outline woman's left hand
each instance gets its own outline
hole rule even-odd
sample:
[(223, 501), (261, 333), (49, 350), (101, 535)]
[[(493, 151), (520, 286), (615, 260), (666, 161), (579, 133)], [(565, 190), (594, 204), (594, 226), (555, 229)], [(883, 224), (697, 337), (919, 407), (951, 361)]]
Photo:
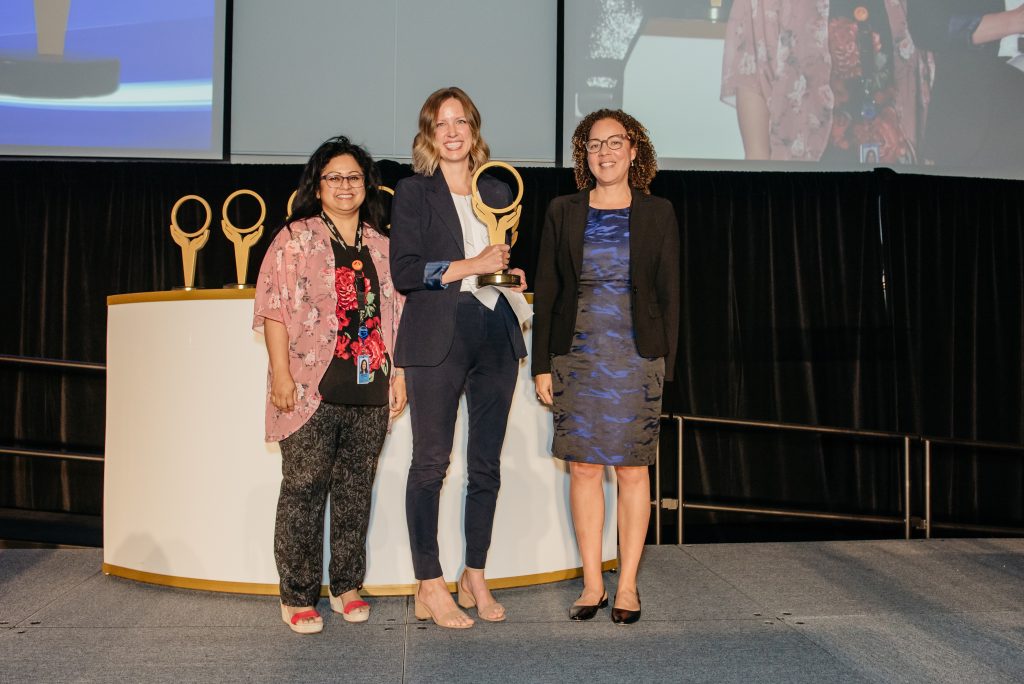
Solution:
[(393, 420), (402, 414), (407, 404), (407, 394), (404, 374), (399, 376), (395, 376), (392, 382), (390, 398), (390, 418)]
[(536, 396), (541, 403), (547, 406), (553, 406), (553, 399), (552, 388), (553, 386), (551, 373), (542, 373), (534, 376)]
[(520, 292), (524, 292), (527, 288), (527, 284), (525, 272), (521, 269), (517, 268), (512, 268), (514, 269), (509, 269), (508, 273), (514, 275), (518, 275), (520, 278), (520, 285), (516, 287), (510, 288), (513, 291)]

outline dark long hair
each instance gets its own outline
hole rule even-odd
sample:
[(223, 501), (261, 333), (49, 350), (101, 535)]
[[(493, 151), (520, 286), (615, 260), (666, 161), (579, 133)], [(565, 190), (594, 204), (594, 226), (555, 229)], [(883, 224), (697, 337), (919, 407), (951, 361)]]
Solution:
[(354, 158), (364, 175), (365, 189), (365, 198), (359, 209), (359, 220), (370, 225), (381, 234), (386, 234), (383, 227), (384, 213), (384, 205), (379, 187), (382, 181), (378, 170), (370, 154), (362, 147), (353, 143), (345, 136), (335, 136), (322, 143), (312, 155), (302, 171), (291, 214), (285, 221), (285, 225), (289, 225), (293, 222), (319, 215), (322, 210), (321, 202), (317, 195), (320, 187), (320, 177), (328, 163), (337, 156), (348, 154)]

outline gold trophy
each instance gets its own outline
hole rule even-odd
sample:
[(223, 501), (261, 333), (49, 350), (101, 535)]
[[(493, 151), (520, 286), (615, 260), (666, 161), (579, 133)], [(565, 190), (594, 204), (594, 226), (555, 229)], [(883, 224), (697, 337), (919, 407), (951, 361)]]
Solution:
[[(489, 161), (476, 169), (471, 181), (472, 203), (475, 214), (487, 227), (490, 245), (507, 244), (511, 247), (517, 242), (518, 234), (517, 229), (522, 210), (521, 201), (524, 189), (523, 181), (519, 173), (509, 164), (498, 161)], [(480, 197), (477, 186), (480, 174), (490, 167), (500, 167), (511, 173), (518, 185), (518, 191), (512, 203), (502, 208), (492, 208), (486, 205)], [(503, 270), (492, 274), (477, 276), (477, 284), (481, 287), (491, 285), (503, 287), (518, 287), (521, 283), (520, 277)]]
[[(393, 198), (395, 194), (394, 190), (388, 186), (384, 185), (377, 186), (381, 192), (389, 194)], [(390, 231), (391, 227), (391, 223), (388, 223), (385, 229)]]
[[(195, 269), (197, 253), (205, 246), (209, 238), (210, 232), (209, 227), (212, 216), (210, 205), (202, 197), (195, 195), (186, 195), (177, 200), (172, 209), (171, 216), (170, 232), (175, 243), (181, 248), (184, 277), (184, 288), (174, 288), (189, 291), (194, 289)], [(177, 225), (177, 214), (181, 205), (188, 200), (195, 200), (201, 203), (206, 212), (206, 218), (201, 228), (192, 233), (186, 233)]]
[[(225, 235), (234, 245), (237, 282), (224, 285), (225, 288), (245, 289), (255, 286), (246, 283), (249, 255), (252, 245), (256, 243), (263, 234), (264, 227), (263, 223), (266, 216), (266, 206), (261, 196), (252, 190), (240, 189), (229, 195), (222, 206), (222, 229)], [(252, 196), (259, 202), (261, 213), (256, 223), (248, 228), (241, 229), (233, 225), (228, 216), (228, 208), (231, 202), (237, 197), (245, 194)]]

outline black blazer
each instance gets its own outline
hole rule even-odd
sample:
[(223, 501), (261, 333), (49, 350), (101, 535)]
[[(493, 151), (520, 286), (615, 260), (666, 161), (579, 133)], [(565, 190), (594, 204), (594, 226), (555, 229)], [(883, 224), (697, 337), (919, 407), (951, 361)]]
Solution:
[[(431, 176), (417, 175), (403, 179), (397, 184), (392, 205), (390, 248), (390, 264), (393, 281), (397, 289), (407, 296), (396, 343), (395, 362), (397, 366), (437, 366), (447, 355), (454, 341), (457, 306), (460, 284), (454, 281), (446, 287), (432, 286), (425, 281), (431, 263), (465, 259), (462, 228), (449, 188), (439, 169)], [(503, 207), (511, 203), (513, 196), (508, 185), (484, 173), (478, 181), (478, 188), (483, 200), (488, 206)], [(516, 325), (510, 334), (517, 357), (527, 356), (521, 329)]]
[(969, 166), (983, 164), (987, 160), (974, 158), (982, 149), (987, 134), (996, 121), (1004, 121), (1001, 135), (1009, 137), (1007, 144), (1013, 146), (1019, 133), (1017, 119), (1024, 106), (1024, 75), (997, 55), (999, 47), (998, 41), (980, 46), (972, 46), (967, 19), (1006, 10), (1004, 0), (908, 0), (908, 25), (917, 49), (933, 51), (935, 63), (935, 74), (923, 145), (923, 156), (941, 164)]
[[(665, 357), (666, 379), (673, 379), (678, 336), (680, 302), (679, 285), (679, 229), (672, 204), (666, 199), (645, 195), (633, 188), (630, 214), (629, 261), (630, 265), (632, 321), (639, 355), (650, 358)], [(535, 280), (532, 371), (534, 375), (550, 372), (550, 356), (568, 353), (574, 336), (578, 302), (578, 280), (582, 265), (583, 242), (589, 204), (589, 189), (579, 193), (555, 198), (549, 205), (541, 238)]]

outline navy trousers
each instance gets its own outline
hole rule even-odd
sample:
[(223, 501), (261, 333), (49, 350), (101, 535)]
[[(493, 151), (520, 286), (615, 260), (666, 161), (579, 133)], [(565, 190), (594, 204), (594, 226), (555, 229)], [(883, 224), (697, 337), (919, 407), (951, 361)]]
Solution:
[(500, 297), (494, 311), (489, 310), (470, 294), (459, 294), (455, 336), (452, 347), (444, 361), (433, 367), (406, 367), (405, 371), (413, 434), (413, 452), (406, 493), (406, 513), (415, 575), (420, 581), (444, 575), (439, 561), (437, 538), (439, 495), (449, 465), (460, 396), (465, 390), (468, 406), (468, 483), (465, 512), (466, 566), (476, 568), (485, 568), (500, 480), (500, 458), (511, 402), (517, 379), (519, 361), (514, 351), (511, 334), (521, 334), (514, 314), (504, 297)]

